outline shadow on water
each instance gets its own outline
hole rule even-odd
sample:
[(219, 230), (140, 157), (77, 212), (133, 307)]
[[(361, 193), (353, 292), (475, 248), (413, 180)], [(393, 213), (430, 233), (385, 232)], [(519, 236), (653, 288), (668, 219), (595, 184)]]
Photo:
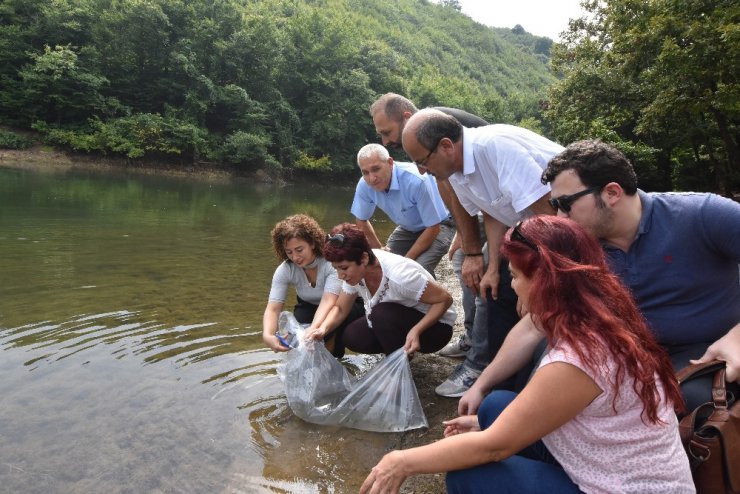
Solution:
[[(275, 370), (282, 357), (262, 347), (261, 316), (276, 261), (270, 252), (269, 233), (276, 220), (298, 211), (314, 215), (325, 228), (350, 219), (351, 188), (327, 193), (316, 188), (259, 186), (244, 183), (213, 184), (149, 177), (37, 174), (0, 169), (0, 398), (0, 492), (337, 492), (356, 492), (364, 476), (383, 452), (397, 445), (399, 436), (325, 427), (304, 423), (290, 412)], [(351, 355), (344, 362), (359, 373), (369, 365), (365, 357)], [(382, 235), (390, 225), (380, 225)]]

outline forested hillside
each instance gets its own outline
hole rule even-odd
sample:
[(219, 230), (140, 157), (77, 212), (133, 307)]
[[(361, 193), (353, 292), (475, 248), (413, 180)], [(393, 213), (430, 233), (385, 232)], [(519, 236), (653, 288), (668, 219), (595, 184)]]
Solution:
[(585, 2), (590, 15), (573, 23), (563, 42), (553, 48), (552, 68), (560, 79), (550, 90), (546, 119), (552, 126), (552, 134), (565, 143), (578, 139), (598, 137), (616, 144), (631, 156), (636, 165), (641, 185), (647, 189), (708, 190), (731, 196), (740, 194), (740, 2), (734, 0), (668, 1), (610, 0)]
[(487, 28), (462, 15), (451, 2), (444, 6), (420, 0), (5, 0), (0, 3), (0, 114), (4, 125), (38, 130), (49, 143), (79, 151), (158, 160), (176, 164), (225, 163), (244, 169), (353, 171), (355, 150), (376, 137), (366, 108), (380, 94), (390, 91), (406, 94), (421, 107), (438, 104), (461, 107), (496, 122), (518, 123), (540, 129), (546, 88), (555, 80), (548, 69), (549, 40), (532, 36), (522, 30), (512, 33)]

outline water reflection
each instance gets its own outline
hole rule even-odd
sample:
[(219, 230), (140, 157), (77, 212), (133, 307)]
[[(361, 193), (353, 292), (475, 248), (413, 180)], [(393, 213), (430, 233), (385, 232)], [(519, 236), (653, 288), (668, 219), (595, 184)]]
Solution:
[[(396, 445), (397, 436), (313, 426), (295, 418), (288, 408), (275, 369), (281, 357), (265, 349), (261, 341), (261, 317), (276, 261), (270, 255), (269, 233), (276, 220), (298, 211), (314, 215), (325, 228), (348, 219), (352, 188), (333, 190), (329, 195), (324, 188), (259, 186), (244, 183), (212, 184), (162, 178), (80, 174), (46, 175), (0, 169), (0, 361), (2, 409), (0, 426), (0, 492), (353, 492), (380, 453)], [(352, 355), (346, 364), (356, 371), (366, 368), (368, 360)], [(380, 235), (387, 234), (390, 225), (379, 224)]]

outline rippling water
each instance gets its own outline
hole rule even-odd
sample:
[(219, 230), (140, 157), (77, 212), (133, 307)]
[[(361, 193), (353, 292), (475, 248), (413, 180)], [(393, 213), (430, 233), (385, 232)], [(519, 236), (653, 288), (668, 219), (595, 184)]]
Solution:
[[(288, 407), (274, 369), (282, 357), (264, 349), (261, 340), (261, 318), (275, 261), (270, 253), (269, 232), (276, 220), (295, 212), (311, 213), (325, 228), (348, 219), (352, 189), (338, 189), (327, 195), (326, 188), (257, 186), (245, 183), (219, 184), (126, 175), (42, 174), (0, 169), (0, 438), (0, 492), (338, 492), (353, 492), (382, 452), (393, 446), (397, 436), (315, 426), (295, 418)], [(365, 357), (349, 356), (345, 364), (359, 372), (368, 366)], [(391, 225), (381, 223), (379, 233), (386, 234)]]

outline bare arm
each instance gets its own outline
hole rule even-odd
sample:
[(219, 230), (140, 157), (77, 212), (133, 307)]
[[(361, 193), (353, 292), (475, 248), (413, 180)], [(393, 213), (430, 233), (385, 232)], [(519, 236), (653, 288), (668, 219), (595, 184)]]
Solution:
[(361, 220), (356, 218), (356, 225), (364, 232), (369, 244), (371, 248), (383, 248), (383, 245), (378, 238), (376, 233), (372, 225), (369, 220)]
[(724, 336), (715, 342), (710, 346), (702, 357), (696, 360), (691, 360), (691, 363), (701, 363), (710, 361), (716, 359), (721, 360), (726, 362), (726, 378), (728, 382), (740, 382), (740, 323), (738, 323)]
[(573, 419), (602, 391), (590, 377), (575, 366), (561, 362), (555, 362), (540, 369), (526, 387), (502, 413), (487, 430), (451, 436), (425, 446), (402, 451), (395, 451), (388, 454), (374, 467), (361, 488), (360, 493), (377, 492), (397, 493), (405, 479), (414, 474), (443, 472), (462, 469), (505, 459)]
[[(454, 192), (454, 190), (447, 179), (441, 180), (437, 179), (437, 184), (440, 195), (455, 221), (458, 235), (464, 252), (469, 253), (481, 253), (482, 246), (479, 232), (477, 216), (471, 216), (462, 205)], [(464, 258), (462, 269), (463, 283), (478, 294), (480, 280), (483, 275), (484, 262), (481, 256), (474, 256)]]
[(510, 331), (493, 360), (484, 370), (473, 385), (463, 394), (458, 405), (458, 415), (471, 415), (476, 413), (482, 401), (495, 385), (515, 374), (532, 360), (535, 348), (544, 336), (535, 326), (531, 320), (531, 316), (527, 315), (520, 320)]
[(420, 255), (426, 251), (433, 243), (440, 231), (440, 225), (437, 224), (425, 229), (419, 236), (406, 254), (405, 257), (412, 259), (416, 259)]
[(322, 339), (340, 324), (349, 314), (352, 305), (357, 296), (356, 294), (351, 294), (341, 291), (334, 304), (329, 310), (323, 321), (317, 326), (308, 328), (304, 334), (304, 339)]
[(412, 354), (420, 348), (420, 343), (419, 339), (422, 333), (441, 319), (445, 314), (448, 308), (452, 305), (453, 301), (452, 297), (447, 290), (435, 281), (429, 281), (422, 295), (419, 300), (423, 303), (431, 305), (429, 309), (422, 319), (415, 325), (411, 329), (407, 335), (406, 341), (404, 347), (407, 353)]
[(322, 296), (321, 300), (318, 306), (311, 324), (310, 327), (319, 327), (326, 318), (331, 309), (334, 307), (339, 296), (330, 292), (325, 291)]
[(282, 345), (275, 335), (278, 329), (278, 324), (279, 316), (283, 309), (284, 304), (279, 302), (268, 302), (263, 315), (263, 331), (262, 338), (266, 346), (276, 352), (289, 350), (289, 348)]

